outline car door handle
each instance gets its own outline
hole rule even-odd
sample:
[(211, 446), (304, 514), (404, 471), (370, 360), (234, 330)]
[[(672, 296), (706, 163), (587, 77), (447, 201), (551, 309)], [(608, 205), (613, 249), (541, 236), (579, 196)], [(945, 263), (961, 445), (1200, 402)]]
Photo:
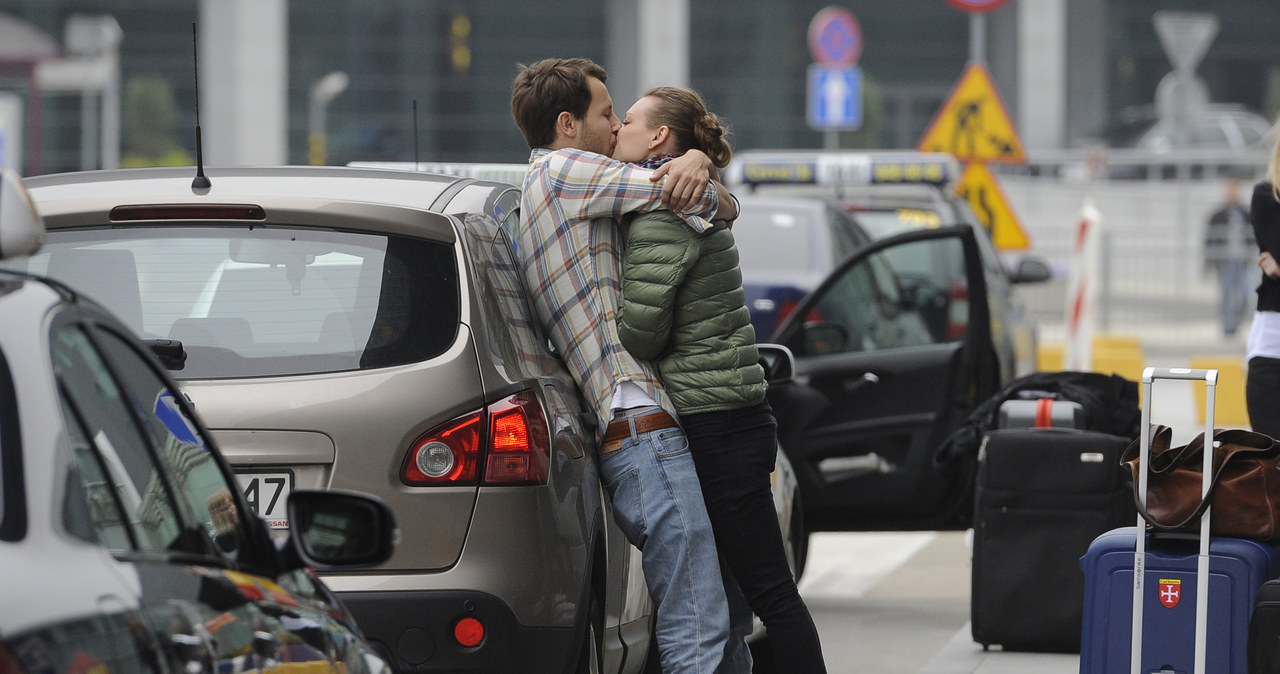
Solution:
[(281, 640), (275, 632), (265, 627), (261, 627), (253, 632), (252, 640), (254, 653), (264, 660), (271, 662), (281, 662), (283, 658), (283, 645)]
[(172, 632), (169, 636), (169, 640), (180, 666), (178, 670), (184, 672), (201, 671), (208, 671), (212, 665), (211, 645), (199, 634), (185, 632), (180, 630)]
[(848, 380), (844, 382), (844, 391), (847, 395), (853, 393), (870, 384), (874, 384), (880, 382), (880, 377), (874, 373), (870, 372), (866, 372), (859, 378), (852, 380)]

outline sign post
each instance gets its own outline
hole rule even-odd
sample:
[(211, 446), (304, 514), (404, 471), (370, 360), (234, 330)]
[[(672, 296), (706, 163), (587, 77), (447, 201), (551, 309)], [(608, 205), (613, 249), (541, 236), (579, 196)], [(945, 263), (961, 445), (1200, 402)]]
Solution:
[(922, 151), (951, 153), (966, 165), (956, 189), (956, 194), (966, 199), (991, 236), (993, 243), (998, 250), (1027, 249), (1030, 242), (1015, 213), (1009, 206), (994, 176), (986, 167), (986, 162), (1021, 164), (1026, 161), (1024, 147), (984, 64), (985, 44), (985, 14), (1005, 4), (1009, 0), (946, 0), (949, 4), (970, 14), (970, 63), (930, 125), (917, 148)]
[(824, 147), (829, 150), (838, 148), (838, 130), (855, 130), (862, 125), (862, 72), (855, 65), (862, 51), (862, 36), (860, 26), (852, 13), (840, 7), (828, 6), (818, 12), (810, 22), (808, 37), (810, 51), (815, 61), (808, 69), (807, 121), (812, 129), (824, 131)]
[(993, 244), (1000, 250), (1019, 250), (1029, 248), (1030, 242), (1015, 213), (1009, 206), (993, 175), (986, 167), (986, 163), (1025, 163), (1025, 150), (985, 67), (978, 63), (971, 63), (935, 117), (918, 146), (919, 151), (951, 153), (966, 166), (956, 190), (957, 194), (966, 198), (992, 237)]
[(974, 63), (981, 63), (985, 61), (985, 14), (1005, 4), (1008, 0), (947, 0), (951, 5), (970, 14), (970, 61)]
[(1172, 122), (1177, 142), (1182, 145), (1187, 145), (1193, 122), (1202, 112), (1208, 101), (1208, 91), (1204, 82), (1194, 74), (1220, 28), (1218, 17), (1211, 13), (1162, 10), (1154, 13), (1153, 21), (1162, 46), (1173, 67), (1173, 72), (1167, 74), (1158, 82), (1155, 105), (1158, 117)]

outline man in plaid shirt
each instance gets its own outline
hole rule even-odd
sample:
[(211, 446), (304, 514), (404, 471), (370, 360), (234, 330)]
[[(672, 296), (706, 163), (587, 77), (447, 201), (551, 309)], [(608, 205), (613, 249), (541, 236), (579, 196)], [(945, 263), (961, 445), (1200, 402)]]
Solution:
[(614, 521), (641, 553), (646, 582), (656, 607), (656, 636), (664, 672), (751, 672), (751, 657), (741, 638), (729, 639), (729, 609), (717, 554), (696, 471), (672, 404), (648, 362), (637, 360), (623, 347), (616, 331), (622, 238), (618, 220), (627, 213), (670, 208), (697, 232), (710, 229), (709, 218), (736, 218), (736, 202), (710, 179), (710, 159), (694, 150), (654, 172), (610, 159), (620, 124), (607, 91), (605, 69), (586, 59), (547, 59), (523, 68), (513, 84), (512, 115), (533, 152), (523, 187), (520, 222), (513, 234), (519, 262), (538, 317), (597, 415), (600, 430), (599, 471), (614, 508)]

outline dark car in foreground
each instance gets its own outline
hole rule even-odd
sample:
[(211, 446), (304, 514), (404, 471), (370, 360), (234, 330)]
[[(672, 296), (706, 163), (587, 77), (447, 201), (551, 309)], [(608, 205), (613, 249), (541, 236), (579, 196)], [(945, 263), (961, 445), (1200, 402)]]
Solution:
[[(58, 672), (142, 672), (146, 673), (329, 672), (333, 674), (388, 674), (391, 667), (365, 639), (345, 609), (314, 572), (371, 567), (391, 556), (396, 534), (394, 517), (380, 500), (361, 494), (295, 490), (285, 504), (294, 526), (279, 544), (248, 505), (209, 433), (148, 348), (108, 311), (62, 283), (29, 274), (0, 271), (0, 570), (0, 670), (6, 674)], [(0, 260), (19, 260), (39, 250), (44, 236), (42, 224), (16, 175), (0, 170)]]
[(1048, 279), (1048, 266), (1034, 258), (1023, 259), (1015, 272), (1008, 271), (968, 204), (949, 191), (960, 170), (953, 157), (937, 154), (763, 151), (738, 153), (725, 180), (739, 193), (743, 211), (734, 227), (748, 300), (761, 339), (787, 346), (795, 356), (795, 381), (770, 388), (770, 400), (780, 423), (779, 438), (795, 470), (810, 529), (861, 530), (949, 529), (966, 526), (971, 513), (972, 464), (943, 472), (934, 467), (934, 454), (942, 442), (978, 405), (1007, 382), (1034, 369), (1037, 330), (1012, 285)]
[(363, 572), (328, 571), (322, 575), (400, 672), (435, 671), (639, 672), (648, 653), (652, 609), (636, 553), (614, 525), (596, 471), (594, 417), (531, 314), (503, 224), (518, 208), (518, 191), (509, 184), (402, 171), (296, 166), (207, 169), (209, 187), (193, 187), (191, 169), (144, 169), (37, 176), (26, 182), (49, 227), (45, 248), (25, 265), (79, 288), (116, 311), (133, 330), (150, 340), (170, 340), (173, 374), (218, 439), (248, 501), (279, 534), (297, 525), (279, 506), (294, 489), (343, 489), (374, 493), (395, 510), (403, 536), (392, 558)]

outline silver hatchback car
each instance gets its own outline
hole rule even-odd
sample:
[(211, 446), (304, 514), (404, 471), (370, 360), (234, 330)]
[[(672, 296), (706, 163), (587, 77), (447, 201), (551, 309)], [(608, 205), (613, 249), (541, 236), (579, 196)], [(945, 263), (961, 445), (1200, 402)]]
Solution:
[[(0, 270), (0, 570), (0, 671), (10, 674), (54, 672), (140, 672), (383, 674), (391, 671), (313, 570), (367, 567), (388, 559), (395, 544), (395, 519), (379, 500), (364, 494), (296, 490), (287, 505), (296, 525), (278, 548), (263, 521), (251, 514), (213, 440), (149, 350), (104, 308), (57, 282), (40, 276)], [(16, 174), (0, 168), (0, 259), (18, 259), (38, 250), (45, 232)]]
[(208, 169), (211, 187), (194, 187), (190, 169), (150, 169), (37, 176), (26, 182), (49, 227), (45, 248), (23, 266), (58, 278), (111, 308), (166, 361), (232, 465), (248, 502), (278, 530), (292, 525), (281, 505), (295, 489), (351, 489), (377, 494), (395, 511), (403, 536), (391, 560), (369, 571), (323, 575), (399, 672), (642, 671), (648, 649), (651, 606), (635, 552), (612, 523), (594, 465), (594, 430), (575, 386), (531, 315), (502, 224), (518, 207), (518, 191), (508, 184), (409, 172), (327, 167)]

